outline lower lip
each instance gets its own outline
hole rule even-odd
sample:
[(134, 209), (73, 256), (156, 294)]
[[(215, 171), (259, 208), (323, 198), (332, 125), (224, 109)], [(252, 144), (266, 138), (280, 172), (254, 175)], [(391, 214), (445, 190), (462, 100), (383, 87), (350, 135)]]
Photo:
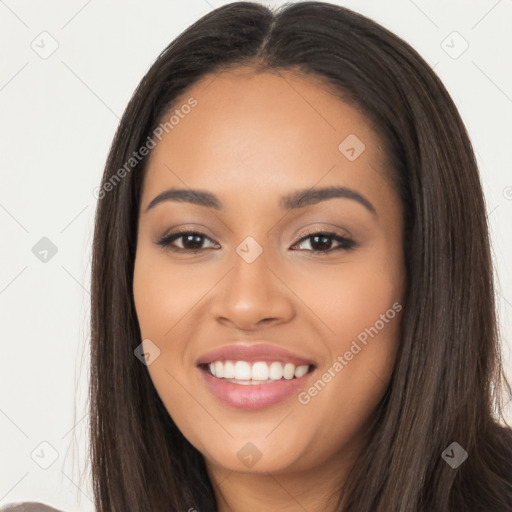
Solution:
[(236, 384), (214, 377), (207, 371), (200, 368), (199, 369), (209, 389), (216, 398), (225, 404), (240, 409), (251, 410), (269, 407), (282, 401), (299, 392), (300, 388), (304, 386), (306, 379), (313, 373), (311, 371), (302, 377), (288, 380), (284, 379), (273, 383), (269, 383), (254, 385), (248, 385)]

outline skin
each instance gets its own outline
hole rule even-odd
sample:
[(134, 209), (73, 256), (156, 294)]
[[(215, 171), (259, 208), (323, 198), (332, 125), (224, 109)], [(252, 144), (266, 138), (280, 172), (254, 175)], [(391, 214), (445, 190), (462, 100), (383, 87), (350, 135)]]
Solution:
[[(182, 95), (177, 107), (193, 96), (199, 104), (152, 149), (142, 192), (133, 291), (142, 339), (150, 339), (161, 351), (147, 370), (171, 417), (190, 442), (204, 455), (221, 511), (333, 511), (335, 502), (327, 499), (345, 478), (366, 440), (365, 429), (389, 382), (398, 348), (400, 313), (389, 321), (306, 406), (294, 395), (282, 402), (261, 410), (244, 411), (224, 405), (208, 391), (194, 362), (202, 354), (240, 339), (261, 340), (311, 358), (319, 364), (305, 391), (347, 351), (359, 334), (372, 325), (397, 302), (402, 305), (405, 283), (402, 237), (402, 206), (391, 180), (381, 139), (359, 112), (333, 94), (318, 78), (302, 77), (289, 71), (256, 73), (252, 68), (238, 68), (203, 78)], [(290, 212), (280, 208), (279, 197), (295, 190), (330, 185), (349, 187), (364, 196), (375, 207), (375, 215), (354, 199), (334, 198)], [(165, 201), (146, 212), (150, 201), (169, 187), (200, 189), (216, 194), (224, 205), (222, 211), (183, 202)], [(155, 244), (159, 238), (181, 227), (204, 233), (203, 251), (196, 254), (179, 253)], [(303, 239), (313, 229), (332, 231), (356, 241), (355, 248), (320, 254), (311, 238)], [(254, 238), (264, 251), (254, 262), (248, 264), (235, 250), (248, 235)], [(365, 143), (365, 150), (352, 162), (337, 147), (351, 133)], [(261, 452), (261, 459), (249, 469), (236, 455), (250, 441)], [(172, 243), (178, 249), (188, 242), (182, 236)], [(331, 249), (340, 246), (331, 238)]]

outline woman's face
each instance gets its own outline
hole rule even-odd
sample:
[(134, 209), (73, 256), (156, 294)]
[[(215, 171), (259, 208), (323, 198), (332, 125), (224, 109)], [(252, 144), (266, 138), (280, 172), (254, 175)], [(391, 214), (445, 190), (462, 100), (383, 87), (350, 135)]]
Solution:
[[(381, 140), (358, 111), (338, 99), (318, 83), (287, 72), (259, 74), (240, 68), (202, 79), (180, 98), (175, 116), (152, 151), (142, 192), (134, 276), (134, 298), (145, 351), (150, 354), (148, 370), (156, 389), (176, 425), (206, 459), (209, 468), (245, 472), (278, 472), (312, 470), (349, 460), (361, 445), (364, 431), (389, 382), (397, 350), (404, 284), (401, 205), (391, 182)], [(182, 190), (184, 195), (160, 195), (171, 189)], [(191, 194), (192, 190), (208, 194), (207, 198)]]

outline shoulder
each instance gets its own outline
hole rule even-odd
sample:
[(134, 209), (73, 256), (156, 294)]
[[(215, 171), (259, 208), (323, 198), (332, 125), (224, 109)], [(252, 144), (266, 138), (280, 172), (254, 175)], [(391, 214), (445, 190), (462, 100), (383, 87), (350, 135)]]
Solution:
[(56, 509), (48, 505), (38, 502), (21, 502), (9, 504), (1, 508), (0, 512), (63, 512), (62, 510)]

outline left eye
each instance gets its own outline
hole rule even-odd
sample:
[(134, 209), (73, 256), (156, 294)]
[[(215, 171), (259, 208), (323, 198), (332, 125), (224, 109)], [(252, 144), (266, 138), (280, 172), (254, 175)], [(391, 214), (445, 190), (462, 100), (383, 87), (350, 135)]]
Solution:
[[(350, 250), (355, 246), (355, 242), (348, 238), (333, 232), (319, 232), (306, 235), (291, 248), (296, 247), (304, 244), (304, 241), (309, 241), (310, 249), (299, 249), (321, 254), (325, 254), (339, 250)], [(201, 246), (205, 240), (210, 241), (213, 247), (209, 248), (219, 248), (220, 246), (214, 242), (208, 237), (202, 233), (192, 231), (190, 232), (182, 232), (166, 235), (156, 242), (160, 246), (168, 248), (173, 251), (180, 252), (193, 253), (202, 252), (205, 248)], [(174, 242), (181, 239), (182, 247), (174, 245)], [(338, 243), (338, 247), (332, 248), (333, 241)]]
[[(310, 240), (309, 244), (312, 248), (312, 252), (323, 254), (339, 250), (350, 250), (355, 246), (355, 242), (348, 238), (333, 232), (318, 232), (309, 234), (302, 238), (296, 245), (301, 245), (304, 240)], [(333, 241), (339, 243), (338, 247), (331, 248)], [(316, 251), (313, 247), (317, 247)]]

